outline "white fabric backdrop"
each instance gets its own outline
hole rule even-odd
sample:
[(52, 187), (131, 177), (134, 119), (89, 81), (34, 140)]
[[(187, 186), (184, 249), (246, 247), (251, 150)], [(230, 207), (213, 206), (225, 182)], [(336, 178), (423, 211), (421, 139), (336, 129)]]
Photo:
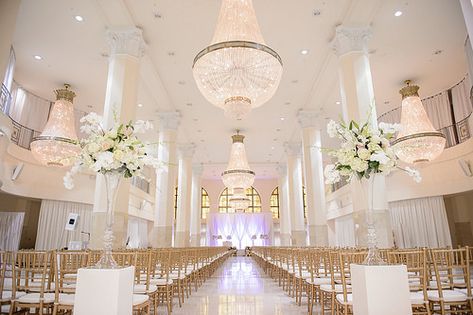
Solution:
[[(87, 241), (88, 239), (87, 235), (81, 234), (81, 232), (91, 233), (92, 205), (86, 204), (53, 200), (42, 200), (38, 225), (38, 229), (35, 248), (39, 250), (45, 250), (60, 249), (68, 246), (69, 241)], [(78, 213), (79, 217), (75, 231), (66, 231), (65, 228), (69, 213)]]
[(346, 215), (335, 220), (335, 225), (336, 237), (335, 241), (337, 246), (344, 247), (351, 247), (356, 245), (355, 234), (355, 228), (353, 219), (352, 215)]
[(144, 219), (135, 217), (129, 216), (128, 221), (128, 237), (127, 235), (128, 243), (127, 248), (148, 248), (148, 221)]
[[(209, 241), (211, 246), (221, 246), (226, 241), (231, 241), (233, 246), (234, 246), (241, 250), (247, 246), (260, 246), (269, 244), (269, 240), (261, 239), (261, 235), (267, 235), (271, 238), (272, 226), (272, 213), (268, 212), (262, 212), (260, 213), (209, 213), (208, 219)], [(217, 240), (212, 237), (221, 235), (222, 239)], [(251, 239), (256, 234), (256, 240)]]
[(0, 251), (15, 251), (19, 249), (19, 245), (20, 243), (23, 226), (25, 212), (0, 212)]
[(454, 105), (454, 112), (456, 121), (458, 122), (462, 120), (468, 116), (472, 111), (472, 106), (470, 98), (470, 92), (471, 82), (469, 76), (466, 76), (464, 80), (452, 88), (452, 101)]
[(398, 201), (389, 203), (390, 216), (396, 244), (399, 248), (426, 247), (444, 247), (452, 245), (447, 217), (443, 196), (430, 197)]

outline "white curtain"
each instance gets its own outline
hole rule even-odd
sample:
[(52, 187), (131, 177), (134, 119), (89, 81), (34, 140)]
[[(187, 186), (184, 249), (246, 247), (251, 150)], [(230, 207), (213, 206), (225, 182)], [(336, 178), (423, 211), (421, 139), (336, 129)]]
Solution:
[(352, 247), (356, 245), (355, 234), (355, 228), (353, 219), (353, 215), (347, 215), (336, 219), (335, 222), (336, 246), (345, 247)]
[[(69, 241), (88, 241), (88, 236), (80, 232), (91, 233), (92, 205), (80, 203), (68, 202), (53, 200), (43, 200), (41, 205), (35, 249), (44, 250), (60, 249), (68, 246)], [(75, 231), (66, 231), (65, 228), (69, 214), (70, 213), (75, 213), (79, 214), (79, 217)]]
[(436, 130), (452, 125), (453, 122), (450, 108), (450, 104), (448, 98), (448, 92), (443, 92), (436, 95), (422, 100), (422, 102), (429, 118), (433, 125)]
[(454, 109), (455, 119), (458, 122), (466, 118), (472, 111), (472, 104), (470, 98), (470, 94), (471, 82), (469, 76), (466, 76), (465, 79), (452, 88), (452, 100)]
[(11, 91), (14, 73), (15, 66), (16, 62), (16, 58), (13, 47), (10, 47), (10, 53), (8, 62), (6, 70), (4, 74), (3, 81), (3, 85), (10, 91)]
[(148, 221), (144, 219), (130, 216), (128, 220), (128, 225), (127, 248), (148, 248)]
[(399, 107), (397, 108), (392, 110), (381, 115), (378, 120), (380, 122), (390, 123), (391, 124), (396, 123), (400, 123), (401, 119), (401, 107)]
[(389, 206), (391, 221), (395, 239), (396, 245), (401, 248), (428, 247), (444, 247), (452, 245), (445, 206), (443, 196), (429, 197), (391, 202)]
[(23, 226), (25, 212), (0, 212), (0, 251), (15, 251), (19, 249), (20, 242)]

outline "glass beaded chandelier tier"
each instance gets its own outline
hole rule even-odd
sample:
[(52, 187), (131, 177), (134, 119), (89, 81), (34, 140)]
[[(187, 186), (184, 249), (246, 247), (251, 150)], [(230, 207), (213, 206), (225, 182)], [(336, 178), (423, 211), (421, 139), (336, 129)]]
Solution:
[(52, 108), (49, 118), (43, 131), (39, 136), (34, 138), (30, 146), (34, 158), (44, 165), (48, 166), (65, 167), (71, 165), (74, 158), (80, 153), (80, 147), (77, 145), (78, 139), (75, 129), (74, 114), (72, 101), (76, 94), (70, 90), (70, 84), (64, 84), (64, 89), (55, 90), (56, 98), (57, 99)]
[(251, 201), (247, 196), (244, 188), (234, 188), (232, 194), (229, 198), (229, 204), (232, 209), (236, 212), (245, 212), (248, 208), (250, 205)]
[(266, 46), (258, 24), (255, 12), (251, 0), (223, 0), (214, 36), (210, 45), (198, 53), (194, 60), (193, 67), (194, 78), (200, 91), (208, 101), (217, 106), (223, 108), (226, 116), (234, 119), (241, 120), (254, 108), (262, 105), (272, 97), (277, 89), (282, 75), (282, 61), (279, 55), (270, 47)]
[(401, 129), (396, 140), (393, 143), (393, 147), (399, 159), (407, 163), (429, 162), (435, 159), (443, 152), (446, 141), (445, 136), (440, 132), (436, 131), (428, 117), (418, 93), (419, 86), (414, 85), (410, 85), (410, 80), (405, 80), (406, 86), (399, 91), (402, 96)]
[(245, 148), (243, 142), (244, 136), (239, 134), (237, 130), (237, 134), (232, 136), (233, 143), (232, 144), (229, 162), (227, 168), (222, 174), (222, 178), (224, 185), (230, 189), (240, 188), (245, 189), (251, 187), (254, 181), (255, 174), (250, 168), (247, 160)]

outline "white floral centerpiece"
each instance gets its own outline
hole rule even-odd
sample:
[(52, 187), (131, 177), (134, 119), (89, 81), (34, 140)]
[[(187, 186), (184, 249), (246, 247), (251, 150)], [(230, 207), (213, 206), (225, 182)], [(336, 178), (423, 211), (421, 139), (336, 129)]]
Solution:
[(79, 119), (82, 124), (80, 130), (88, 136), (78, 141), (81, 150), (72, 167), (66, 174), (64, 178), (64, 184), (67, 189), (74, 188), (73, 177), (81, 170), (87, 169), (104, 175), (107, 195), (107, 210), (106, 229), (104, 235), (104, 253), (96, 267), (101, 268), (116, 268), (117, 266), (111, 254), (113, 241), (113, 209), (119, 184), (121, 179), (136, 176), (142, 176), (143, 167), (148, 166), (160, 168), (160, 162), (151, 154), (152, 146), (140, 140), (137, 136), (153, 128), (151, 122), (139, 120), (134, 123), (119, 123), (115, 116), (115, 125), (106, 131), (102, 125), (102, 117), (93, 112)]
[[(390, 141), (400, 129), (400, 124), (395, 124), (379, 123), (378, 128), (373, 128), (367, 122), (361, 126), (357, 123), (352, 121), (347, 124), (343, 121), (338, 123), (332, 120), (327, 124), (327, 132), (330, 137), (340, 139), (342, 145), (337, 149), (327, 149), (328, 155), (335, 159), (335, 163), (326, 166), (324, 172), (327, 184), (332, 184), (344, 179), (349, 182), (355, 178), (360, 181), (367, 180), (373, 194), (374, 177), (378, 174), (387, 175), (395, 169), (399, 169), (406, 172), (417, 182), (421, 182), (421, 177), (418, 170), (408, 167), (402, 167), (391, 146)], [(364, 263), (370, 265), (384, 264), (377, 249), (376, 232), (373, 217), (373, 205), (369, 204), (366, 214), (367, 218), (368, 242), (368, 255)]]

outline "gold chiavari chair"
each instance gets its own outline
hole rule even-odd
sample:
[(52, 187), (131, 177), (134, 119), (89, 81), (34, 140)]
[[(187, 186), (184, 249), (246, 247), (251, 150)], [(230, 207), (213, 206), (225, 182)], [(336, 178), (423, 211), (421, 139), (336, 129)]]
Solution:
[[(473, 314), (471, 291), (471, 286), (468, 248), (462, 248), (460, 249), (436, 249), (430, 250), (430, 258), (434, 268), (435, 280), (437, 284), (436, 289), (427, 291), (430, 307), (435, 312), (439, 312), (443, 315), (448, 314)], [(463, 288), (467, 290), (463, 292), (457, 288)]]
[(150, 251), (137, 251), (135, 254), (135, 260), (134, 264), (135, 268), (135, 277), (134, 294), (143, 294), (148, 295), (151, 302), (153, 308), (154, 314), (157, 314), (157, 293), (158, 289), (156, 285), (151, 284), (151, 278), (155, 269), (155, 264), (154, 253)]
[(339, 255), (341, 281), (343, 292), (336, 295), (336, 315), (344, 315), (353, 314), (353, 302), (350, 285), (351, 283), (351, 277), (350, 264), (362, 264), (367, 254), (366, 252), (362, 251), (339, 251), (338, 255)]
[(155, 276), (150, 280), (151, 284), (156, 285), (158, 289), (157, 292), (157, 299), (158, 303), (166, 304), (167, 308), (168, 314), (171, 314), (172, 310), (173, 302), (173, 280), (169, 277), (171, 266), (171, 250), (168, 249), (164, 250), (153, 250), (153, 257), (155, 257)]
[[(342, 280), (343, 275), (342, 270), (344, 266), (340, 258), (340, 252), (343, 250), (333, 250), (328, 252), (328, 264), (327, 269), (329, 270), (330, 278), (328, 278), (328, 283), (324, 283), (320, 285), (319, 289), (321, 298), (320, 297), (321, 309), (323, 315), (327, 309), (328, 305), (328, 309), (332, 315), (335, 314), (336, 308), (336, 298), (338, 294), (342, 294), (344, 292), (343, 279)], [(347, 283), (345, 288), (347, 293), (351, 293), (351, 288), (350, 283)]]

